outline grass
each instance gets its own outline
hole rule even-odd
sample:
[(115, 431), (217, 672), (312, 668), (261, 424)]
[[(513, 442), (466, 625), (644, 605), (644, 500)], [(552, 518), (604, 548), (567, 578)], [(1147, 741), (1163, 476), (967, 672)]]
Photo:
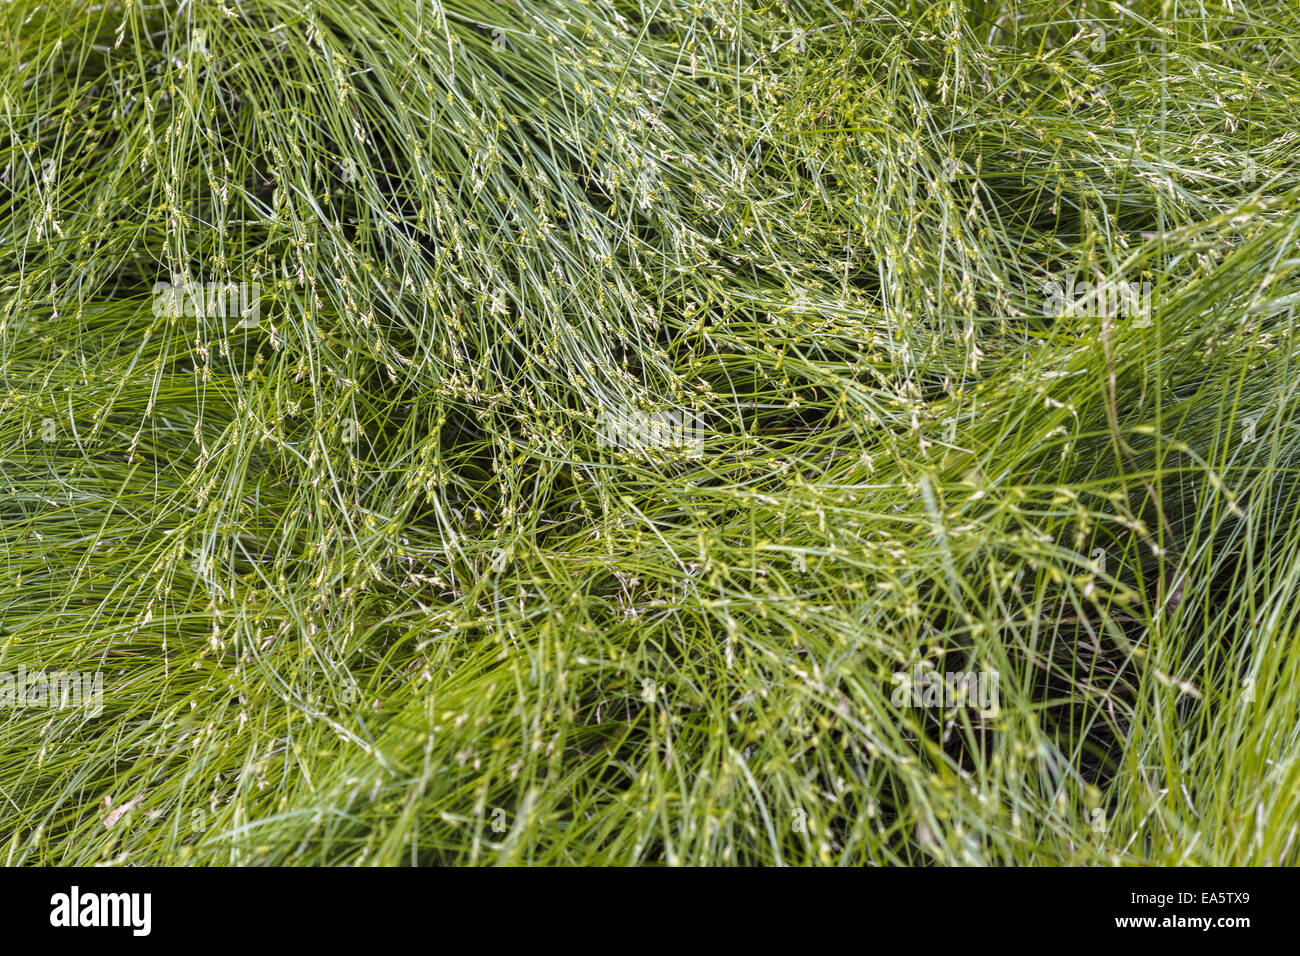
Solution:
[[(0, 21), (0, 671), (102, 672), (102, 710), (8, 706), (0, 711), (0, 861), (15, 864), (1296, 864), (1300, 801), (1300, 503), (1294, 480), (1300, 451), (1300, 185), (1294, 117), (1300, 104), (1300, 12), (1291, 0), (936, 2), (241, 0), (9, 2)], [(996, 671), (998, 708), (898, 706), (896, 674)], [(703, 423), (703, 447), (614, 445), (602, 439), (602, 417), (668, 410)], [(257, 286), (259, 321), (158, 307), (161, 282)], [(1067, 276), (1112, 290), (1149, 283), (1151, 309), (1137, 315), (1045, 299)]]

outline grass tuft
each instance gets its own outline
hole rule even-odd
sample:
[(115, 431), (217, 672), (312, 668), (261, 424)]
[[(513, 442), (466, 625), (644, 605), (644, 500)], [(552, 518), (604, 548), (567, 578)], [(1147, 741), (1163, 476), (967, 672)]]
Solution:
[[(1300, 815), (1300, 491), (1300, 187), (1294, 119), (1300, 99), (1300, 12), (1292, 0), (1026, 1), (346, 0), (12, 0), (0, 16), (0, 672), (102, 674), (96, 707), (0, 705), (0, 857), (6, 864), (1296, 864)], [(930, 674), (979, 674), (997, 702), (911, 697)]]

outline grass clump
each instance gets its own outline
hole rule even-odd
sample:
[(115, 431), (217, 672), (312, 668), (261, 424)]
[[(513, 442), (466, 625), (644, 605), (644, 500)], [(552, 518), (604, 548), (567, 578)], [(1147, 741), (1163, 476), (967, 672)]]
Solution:
[[(100, 706), (0, 709), (0, 828), (8, 864), (1125, 864), (1276, 864), (1297, 862), (1300, 530), (1296, 496), (1300, 191), (1291, 118), (1300, 99), (1300, 14), (1292, 2), (802, 2), (573, 0), (14, 2), (0, 8), (0, 259), (0, 671), (102, 673)], [(902, 697), (928, 673), (982, 674), (997, 703)], [(251, 320), (193, 292), (230, 287), (254, 295)]]

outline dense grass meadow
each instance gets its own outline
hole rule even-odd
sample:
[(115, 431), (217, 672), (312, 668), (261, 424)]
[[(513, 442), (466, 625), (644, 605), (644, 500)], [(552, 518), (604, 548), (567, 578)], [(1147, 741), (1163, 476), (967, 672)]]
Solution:
[(1300, 863), (1300, 12), (1295, 0), (52, 0), (7, 0), (0, 15), (0, 863), (13, 864), (1279, 865)]

